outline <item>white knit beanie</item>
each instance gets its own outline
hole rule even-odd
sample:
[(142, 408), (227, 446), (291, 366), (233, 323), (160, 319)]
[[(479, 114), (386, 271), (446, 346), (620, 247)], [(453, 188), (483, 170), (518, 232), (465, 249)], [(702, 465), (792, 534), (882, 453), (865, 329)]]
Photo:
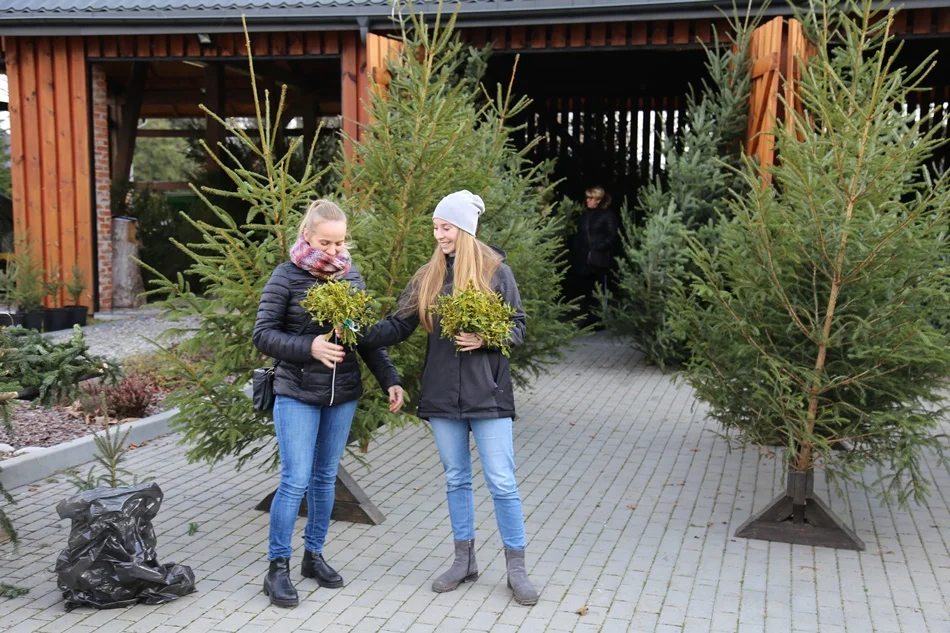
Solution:
[(485, 211), (484, 201), (478, 196), (466, 190), (461, 190), (445, 196), (438, 204), (432, 218), (447, 221), (473, 236), (476, 234), (479, 216)]

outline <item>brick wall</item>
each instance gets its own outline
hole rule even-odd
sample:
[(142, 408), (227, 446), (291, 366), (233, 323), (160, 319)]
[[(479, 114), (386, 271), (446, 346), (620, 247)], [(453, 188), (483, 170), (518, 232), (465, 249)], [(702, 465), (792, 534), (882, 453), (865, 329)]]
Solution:
[(106, 78), (104, 70), (99, 64), (91, 67), (95, 184), (96, 232), (98, 251), (98, 310), (108, 310), (112, 308), (113, 281), (112, 262), (113, 255), (112, 250), (111, 182), (108, 119), (108, 108)]

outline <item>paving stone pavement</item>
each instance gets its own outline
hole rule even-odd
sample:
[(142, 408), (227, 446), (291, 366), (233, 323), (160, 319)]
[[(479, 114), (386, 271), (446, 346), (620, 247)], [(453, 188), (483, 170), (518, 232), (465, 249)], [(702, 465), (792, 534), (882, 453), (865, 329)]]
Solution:
[[(299, 575), (303, 520), (298, 520), (293, 575), (302, 597), (298, 609), (272, 608), (259, 589), (266, 564), (268, 518), (251, 508), (276, 485), (276, 475), (252, 467), (237, 473), (229, 460), (214, 467), (187, 463), (174, 435), (130, 452), (129, 469), (154, 476), (167, 495), (156, 521), (159, 559), (194, 566), (199, 592), (165, 605), (101, 611), (79, 609), (67, 614), (55, 585), (54, 562), (68, 535), (68, 522), (56, 520), (55, 503), (74, 492), (63, 476), (12, 491), (19, 503), (10, 512), (22, 535), (19, 550), (0, 543), (0, 581), (31, 588), (29, 595), (0, 601), (0, 632), (186, 633), (212, 631), (252, 633), (412, 631), (575, 632), (738, 633), (950, 633), (950, 472), (930, 457), (922, 466), (935, 481), (930, 505), (905, 511), (883, 504), (861, 489), (849, 489), (841, 498), (819, 480), (815, 487), (867, 543), (863, 553), (735, 539), (734, 530), (782, 487), (780, 464), (749, 450), (729, 450), (686, 387), (644, 363), (628, 349), (598, 335), (583, 340), (518, 399), (520, 417), (515, 424), (517, 470), (526, 516), (529, 573), (542, 592), (538, 605), (528, 608), (514, 604), (505, 582), (503, 554), (487, 489), (476, 468), (476, 544), (481, 577), (454, 592), (434, 595), (428, 585), (449, 560), (452, 548), (441, 467), (427, 427), (409, 427), (383, 436), (369, 451), (370, 473), (348, 456), (344, 462), (387, 518), (380, 527), (333, 522), (325, 554), (348, 582), (341, 590), (322, 589)], [(198, 533), (188, 536), (191, 523), (198, 524)]]

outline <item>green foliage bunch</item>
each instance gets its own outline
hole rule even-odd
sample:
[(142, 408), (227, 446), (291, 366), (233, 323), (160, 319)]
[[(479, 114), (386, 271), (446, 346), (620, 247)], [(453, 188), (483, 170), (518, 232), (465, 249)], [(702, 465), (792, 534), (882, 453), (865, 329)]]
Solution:
[(22, 242), (19, 247), (15, 256), (16, 268), (16, 287), (15, 296), (19, 307), (22, 311), (27, 312), (39, 310), (42, 306), (45, 294), (44, 283), (44, 274), (42, 263), (33, 256), (32, 249), (28, 242)]
[(84, 274), (81, 268), (77, 265), (73, 265), (71, 272), (71, 280), (65, 283), (65, 290), (72, 300), (73, 305), (78, 305), (81, 297), (86, 288), (86, 282)]
[(635, 208), (622, 207), (621, 255), (617, 259), (615, 296), (603, 303), (602, 319), (612, 333), (628, 339), (652, 362), (661, 367), (679, 364), (688, 358), (687, 345), (674, 329), (673, 301), (694, 271), (688, 256), (688, 240), (699, 239), (708, 245), (715, 242), (720, 210), (726, 207), (724, 200), (730, 190), (743, 191), (746, 184), (735, 170), (741, 163), (747, 125), (751, 86), (750, 36), (760, 20), (756, 17), (734, 15), (730, 18), (731, 34), (723, 41), (714, 29), (714, 44), (705, 48), (708, 79), (703, 81), (700, 98), (691, 90), (687, 97), (685, 120), (677, 137), (663, 140), (666, 165), (664, 173), (642, 189)]
[(497, 293), (488, 293), (480, 291), (470, 282), (467, 288), (449, 295), (439, 295), (435, 306), (428, 308), (439, 316), (442, 338), (454, 339), (457, 334), (464, 333), (477, 334), (482, 338), (487, 348), (499, 349), (506, 356), (510, 356), (510, 348), (507, 343), (511, 340), (511, 321), (516, 311)]
[[(380, 302), (382, 318), (396, 309), (398, 296), (418, 269), (428, 261), (433, 252), (431, 213), (442, 196), (464, 188), (483, 197), (487, 211), (480, 217), (479, 238), (504, 251), (518, 282), (528, 323), (525, 344), (511, 350), (513, 379), (521, 387), (559, 355), (577, 330), (568, 317), (571, 307), (560, 298), (560, 283), (564, 274), (562, 224), (546, 201), (550, 194), (551, 164), (533, 165), (526, 159), (532, 145), (518, 151), (511, 140), (517, 129), (508, 122), (528, 105), (528, 100), (512, 98), (509, 88), (481, 89), (487, 51), (478, 51), (461, 43), (455, 30), (455, 17), (438, 12), (427, 21), (415, 13), (401, 16), (401, 45), (387, 64), (392, 81), (384, 92), (372, 91), (366, 106), (372, 123), (361, 129), (360, 139), (352, 139), (353, 155), (339, 164), (343, 182), (347, 183), (344, 203), (352, 219), (353, 255), (374, 297)], [(408, 341), (388, 350), (400, 373), (410, 402), (417, 399), (425, 353), (425, 333), (420, 327)], [(388, 415), (385, 398), (363, 400), (352, 431), (364, 444), (381, 421), (402, 422)], [(374, 380), (366, 372), (363, 381)]]
[(331, 281), (311, 286), (300, 305), (318, 322), (343, 326), (341, 340), (343, 345), (355, 346), (357, 342), (357, 333), (374, 324), (377, 320), (373, 313), (371, 296), (366, 291), (357, 289), (346, 281)]
[(921, 453), (941, 450), (940, 422), (947, 417), (946, 388), (950, 372), (950, 334), (938, 326), (950, 317), (950, 285), (946, 263), (950, 250), (950, 171), (937, 175), (927, 166), (935, 151), (946, 143), (929, 120), (943, 111), (907, 115), (902, 108), (911, 92), (919, 89), (933, 67), (932, 57), (915, 68), (900, 67), (890, 31), (895, 11), (880, 12), (870, 0), (840, 3), (816, 2), (799, 16), (815, 46), (797, 86), (804, 113), (785, 108), (789, 123), (774, 130), (779, 161), (768, 170), (772, 185), (751, 161), (744, 169), (745, 192), (729, 199), (733, 221), (723, 225), (716, 249), (691, 239), (691, 261), (700, 271), (691, 285), (698, 298), (682, 300), (679, 326), (694, 352), (685, 374), (699, 398), (709, 404), (711, 415), (743, 442), (785, 448), (784, 457), (790, 468), (804, 473), (820, 467), (834, 480), (862, 483), (865, 467), (878, 469), (880, 492), (901, 502), (924, 497), (929, 487)]

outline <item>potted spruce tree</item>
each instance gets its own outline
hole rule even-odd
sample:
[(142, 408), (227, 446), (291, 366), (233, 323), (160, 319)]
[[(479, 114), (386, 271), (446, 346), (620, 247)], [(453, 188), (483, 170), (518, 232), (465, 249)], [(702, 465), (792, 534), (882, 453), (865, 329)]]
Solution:
[(22, 316), (17, 312), (16, 305), (16, 263), (12, 260), (8, 260), (4, 268), (0, 270), (0, 326), (22, 325)]
[(42, 329), (44, 320), (43, 307), (44, 289), (43, 270), (33, 257), (29, 247), (24, 245), (16, 257), (16, 265), (15, 296), (23, 327), (39, 331)]
[(65, 329), (69, 326), (69, 314), (67, 309), (59, 305), (61, 302), (61, 294), (65, 284), (57, 267), (49, 272), (47, 280), (43, 282), (43, 286), (45, 294), (50, 300), (50, 306), (44, 312), (44, 327), (45, 331), (50, 332)]
[(869, 0), (834, 4), (829, 0), (798, 15), (816, 51), (806, 61), (796, 88), (804, 112), (786, 108), (787, 123), (774, 129), (779, 161), (768, 170), (772, 183), (750, 162), (744, 171), (748, 190), (729, 201), (734, 220), (723, 224), (716, 250), (692, 240), (690, 258), (700, 271), (691, 285), (701, 300), (682, 299), (679, 325), (693, 352), (684, 375), (715, 418), (737, 439), (769, 449), (780, 445), (787, 470), (786, 490), (738, 529), (737, 536), (863, 550), (862, 540), (815, 494), (815, 472), (821, 470), (832, 483), (866, 485), (901, 505), (924, 498), (929, 489), (924, 454), (941, 452), (940, 421), (947, 415), (946, 388), (950, 372), (950, 283), (946, 274), (950, 248), (950, 172), (938, 173), (929, 160), (946, 141), (929, 119), (945, 116), (942, 110), (906, 114), (907, 95), (923, 86), (933, 66), (932, 56), (915, 68), (902, 67), (889, 33), (895, 13), (878, 11)]
[(82, 296), (86, 288), (85, 277), (81, 268), (77, 265), (73, 265), (71, 273), (71, 280), (65, 284), (66, 291), (72, 301), (71, 305), (65, 306), (68, 312), (68, 327), (75, 325), (85, 326), (87, 322), (88, 307), (79, 303)]

